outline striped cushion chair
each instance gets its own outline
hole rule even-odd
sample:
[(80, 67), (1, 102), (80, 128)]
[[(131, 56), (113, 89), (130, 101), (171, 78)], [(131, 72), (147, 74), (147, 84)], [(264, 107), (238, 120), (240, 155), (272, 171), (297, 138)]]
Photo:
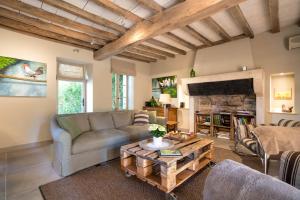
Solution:
[(299, 189), (300, 189), (300, 152), (288, 151), (286, 151), (281, 155), (280, 164), (279, 178), (283, 181)]
[(300, 127), (300, 121), (291, 120), (285, 119), (281, 119), (280, 121), (279, 119), (278, 126), (287, 127)]
[(300, 127), (300, 121), (291, 120), (285, 119), (281, 119), (281, 121), (280, 119), (276, 125), (276, 123), (266, 124), (260, 124), (260, 126), (274, 126), (289, 127)]
[(241, 124), (237, 121), (235, 117), (234, 117), (235, 135), (235, 148), (236, 152), (240, 154), (237, 149), (237, 144), (241, 144), (242, 145), (252, 152), (253, 154), (257, 154), (258, 149), (257, 145), (257, 141), (255, 135), (252, 134), (252, 130), (256, 127), (255, 126), (250, 124), (248, 125)]

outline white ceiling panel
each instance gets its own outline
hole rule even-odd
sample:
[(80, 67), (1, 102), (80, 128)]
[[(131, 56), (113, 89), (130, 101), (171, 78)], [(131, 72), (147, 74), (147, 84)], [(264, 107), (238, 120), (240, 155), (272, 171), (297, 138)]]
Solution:
[(56, 13), (57, 15), (67, 18), (71, 20), (74, 20), (78, 17), (74, 15), (64, 11), (60, 9), (58, 9)]
[(235, 23), (230, 15), (227, 11), (223, 11), (219, 12), (214, 15), (212, 15), (212, 17), (227, 33), (231, 36), (236, 36), (242, 34), (243, 34), (243, 30)]
[(176, 4), (177, 2), (178, 4), (178, 0), (153, 0), (156, 2), (162, 6), (162, 7), (167, 8), (168, 8)]
[(176, 52), (170, 51), (170, 50), (159, 47), (146, 42), (141, 43), (151, 47), (162, 50), (168, 52), (172, 53), (173, 54), (178, 54)]
[(191, 36), (187, 33), (180, 29), (176, 29), (172, 31), (171, 32), (181, 38), (185, 38), (183, 39), (185, 40), (196, 46), (199, 46), (204, 44), (202, 43), (196, 39)]
[(23, 2), (31, 5), (37, 7), (41, 8), (42, 2), (38, 0), (20, 0)]
[(165, 43), (166, 43), (170, 45), (186, 51), (190, 51), (192, 49), (186, 48), (188, 47), (182, 46), (183, 45), (176, 43), (178, 42), (175, 42), (172, 40), (163, 36), (158, 36), (154, 38), (156, 39)]
[(49, 12), (54, 14), (58, 12), (57, 11), (58, 9), (54, 7), (47, 4), (43, 3), (42, 8), (43, 9)]
[(240, 4), (241, 9), (245, 16), (245, 17), (247, 20), (255, 35), (256, 34), (257, 34), (270, 30), (270, 23), (268, 15), (266, 1), (262, 0), (249, 0)]
[(62, 0), (64, 1), (74, 5), (82, 9), (82, 7), (83, 9), (86, 4), (88, 0)]
[(145, 19), (150, 17), (154, 14), (148, 9), (147, 9), (144, 7), (140, 5), (138, 6), (136, 6), (133, 10), (132, 8), (131, 12), (139, 16), (140, 17)]
[(93, 26), (94, 23), (85, 19), (81, 18), (82, 17), (77, 17), (75, 21), (80, 23), (83, 24), (90, 26)]
[(280, 0), (279, 3), (279, 12), (280, 26), (283, 27), (291, 25), (296, 23), (299, 22), (300, 18), (300, 0)]
[(211, 41), (213, 41), (214, 42), (222, 39), (216, 32), (209, 27), (203, 22), (202, 21), (198, 21), (193, 23), (190, 25), (192, 27), (201, 34), (205, 37)]

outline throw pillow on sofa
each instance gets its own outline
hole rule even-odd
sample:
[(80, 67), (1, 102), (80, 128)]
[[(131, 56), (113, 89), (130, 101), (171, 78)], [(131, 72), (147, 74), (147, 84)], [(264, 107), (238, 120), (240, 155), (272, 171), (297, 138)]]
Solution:
[(118, 128), (131, 125), (133, 124), (133, 112), (131, 111), (113, 111), (112, 113), (111, 111), (115, 127)]
[(148, 114), (144, 112), (139, 112), (141, 113), (135, 113), (134, 116), (134, 123), (132, 124), (137, 125), (144, 125), (149, 124), (149, 116)]
[(73, 118), (72, 116), (58, 116), (57, 119), (57, 121), (60, 127), (66, 131), (71, 135), (72, 140), (78, 137), (82, 132), (80, 128), (76, 122)]

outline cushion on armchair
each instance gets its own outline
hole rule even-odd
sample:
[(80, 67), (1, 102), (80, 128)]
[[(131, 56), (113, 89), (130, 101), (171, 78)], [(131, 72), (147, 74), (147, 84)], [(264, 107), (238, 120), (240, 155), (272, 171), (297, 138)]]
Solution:
[(280, 171), (279, 176), (281, 180), (299, 189), (300, 189), (300, 152), (291, 151), (287, 151), (283, 153), (280, 160)]

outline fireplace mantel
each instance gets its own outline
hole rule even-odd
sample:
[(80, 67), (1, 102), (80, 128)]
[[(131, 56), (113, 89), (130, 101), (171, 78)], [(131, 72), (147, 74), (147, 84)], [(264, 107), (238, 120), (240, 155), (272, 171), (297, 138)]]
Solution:
[(217, 74), (212, 75), (200, 76), (192, 78), (187, 78), (181, 79), (182, 86), (183, 92), (187, 95), (189, 95), (188, 88), (188, 84), (199, 83), (209, 82), (224, 81), (253, 78), (254, 90), (255, 93), (257, 97), (263, 97), (264, 95), (264, 73), (263, 69), (254, 69), (256, 70), (252, 70), (244, 71), (227, 73)]
[[(210, 75), (194, 77), (195, 78), (187, 78), (181, 79), (182, 88), (183, 92), (187, 95), (189, 95), (188, 88), (188, 84), (199, 83), (210, 82), (223, 81), (227, 81), (241, 79), (248, 79), (253, 78), (254, 90), (254, 91), (256, 95), (256, 123), (259, 124), (264, 123), (265, 100), (264, 99), (265, 94), (264, 79), (264, 70), (262, 69), (256, 69), (252, 70), (236, 72), (226, 73)], [(189, 117), (190, 131), (193, 131), (194, 127), (193, 122), (194, 124), (194, 115), (195, 111), (194, 104), (194, 97), (190, 96), (189, 99)]]

